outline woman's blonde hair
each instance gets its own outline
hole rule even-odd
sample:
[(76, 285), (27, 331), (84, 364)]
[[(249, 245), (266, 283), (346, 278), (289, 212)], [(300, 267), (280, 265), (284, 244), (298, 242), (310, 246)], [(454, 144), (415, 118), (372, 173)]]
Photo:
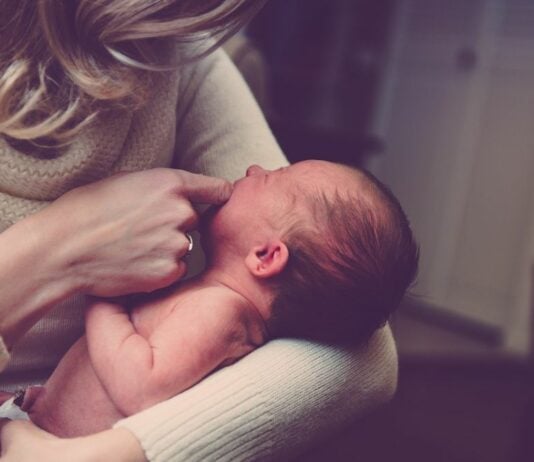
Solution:
[(165, 64), (157, 58), (164, 39), (173, 38), (182, 43), (200, 40), (209, 36), (216, 37), (213, 46), (202, 51), (201, 55), (207, 54), (243, 25), (262, 7), (266, 0), (0, 0), (0, 135), (15, 140), (29, 140), (56, 145), (69, 142), (86, 125), (93, 119), (100, 109), (120, 106), (139, 107), (147, 97), (152, 71), (165, 69)]

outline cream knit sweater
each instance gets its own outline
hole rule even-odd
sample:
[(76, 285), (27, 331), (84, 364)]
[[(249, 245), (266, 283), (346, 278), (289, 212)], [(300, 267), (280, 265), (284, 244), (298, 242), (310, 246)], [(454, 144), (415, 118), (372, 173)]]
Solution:
[[(396, 352), (389, 328), (385, 328), (376, 334), (368, 344), (360, 348), (348, 350), (296, 340), (280, 340), (271, 342), (232, 366), (222, 369), (199, 384), (174, 398), (116, 424), (132, 431), (140, 441), (150, 461), (229, 461), (284, 460), (306, 447), (320, 436), (339, 427), (366, 409), (389, 398), (395, 389), (397, 369)], [(68, 148), (54, 159), (43, 160), (18, 152), (0, 138), (0, 231), (43, 207), (69, 189), (121, 171), (131, 171), (163, 166), (169, 166), (232, 179), (242, 176), (247, 165), (258, 163), (267, 168), (276, 168), (286, 163), (246, 85), (224, 52), (218, 51), (199, 62), (159, 76), (150, 103), (136, 113), (107, 113), (89, 128)], [(64, 302), (38, 323), (15, 347), (10, 363), (0, 377), (0, 389), (7, 389), (44, 381), (62, 355), (83, 331), (82, 313), (84, 306), (84, 296), (78, 296)]]

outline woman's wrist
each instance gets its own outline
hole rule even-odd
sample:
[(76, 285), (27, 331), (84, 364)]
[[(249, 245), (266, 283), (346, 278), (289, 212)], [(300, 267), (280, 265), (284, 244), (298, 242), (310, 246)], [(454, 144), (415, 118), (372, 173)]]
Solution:
[(15, 224), (0, 234), (0, 253), (4, 259), (0, 268), (0, 280), (2, 284), (0, 307), (0, 334), (9, 348), (38, 320), (53, 306), (79, 290), (79, 286), (74, 278), (69, 274), (68, 261), (62, 253), (57, 251), (58, 245), (53, 245), (53, 241), (60, 239), (53, 227), (38, 213)]

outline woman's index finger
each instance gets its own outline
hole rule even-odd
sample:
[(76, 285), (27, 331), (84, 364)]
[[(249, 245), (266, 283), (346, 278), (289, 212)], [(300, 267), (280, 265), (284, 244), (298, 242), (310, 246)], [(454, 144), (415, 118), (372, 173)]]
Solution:
[(231, 196), (233, 187), (232, 183), (224, 179), (220, 178), (180, 171), (179, 174), (183, 182), (180, 191), (184, 197), (194, 203), (211, 204), (221, 204), (227, 201)]

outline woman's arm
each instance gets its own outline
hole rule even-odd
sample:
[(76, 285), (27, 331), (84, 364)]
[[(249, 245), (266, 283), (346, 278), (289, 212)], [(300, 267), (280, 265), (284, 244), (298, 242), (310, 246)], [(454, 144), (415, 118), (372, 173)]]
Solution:
[(127, 428), (139, 439), (150, 462), (252, 462), (270, 460), (288, 461), (309, 448), (391, 398), (396, 388), (397, 360), (395, 347), (390, 331), (387, 327), (377, 332), (367, 344), (359, 347), (345, 348), (287, 339), (271, 341), (231, 366), (223, 368), (174, 398), (119, 422), (115, 428)]
[(232, 366), (221, 369), (197, 385), (174, 398), (120, 422), (116, 428), (86, 437), (70, 439), (59, 439), (25, 421), (2, 422), (1, 432), (2, 460), (8, 462), (56, 462), (59, 458), (73, 462), (99, 462), (113, 456), (114, 462), (241, 462), (253, 462), (261, 460), (290, 460), (304, 449), (392, 396), (396, 385), (397, 362), (393, 340), (388, 327), (376, 333), (366, 346), (350, 349), (338, 348), (298, 341), (278, 340), (264, 346)]
[(0, 267), (0, 334), (8, 348), (56, 303), (75, 293), (83, 293), (101, 296), (113, 296), (136, 292), (149, 291), (166, 286), (182, 276), (186, 270), (185, 263), (179, 259), (188, 251), (189, 242), (183, 232), (196, 228), (197, 216), (189, 202), (222, 203), (231, 195), (231, 184), (224, 180), (168, 169), (154, 169), (149, 171), (118, 175), (72, 190), (41, 211), (17, 223), (0, 234), (0, 253), (2, 260)]
[(2, 265), (0, 265), (0, 300), (0, 332), (6, 345), (10, 349), (16, 341), (22, 335), (55, 304), (76, 291), (78, 287), (60, 253), (52, 250), (56, 225), (42, 220), (37, 216), (31, 216), (26, 219), (17, 223), (0, 234), (0, 255), (2, 255)]

